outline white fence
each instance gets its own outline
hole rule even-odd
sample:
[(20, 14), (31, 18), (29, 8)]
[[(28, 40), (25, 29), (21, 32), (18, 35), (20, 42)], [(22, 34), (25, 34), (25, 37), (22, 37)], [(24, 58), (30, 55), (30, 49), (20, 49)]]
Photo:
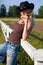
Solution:
[[(29, 42), (25, 41), (22, 39), (21, 40), (21, 45), (22, 47), (25, 51), (30, 57), (34, 62), (34, 65), (43, 65), (43, 49), (37, 49), (32, 46)], [(9, 34), (14, 30), (10, 28), (9, 25), (8, 25), (5, 23), (1, 21), (0, 22), (1, 28), (4, 35), (6, 41), (8, 41), (9, 35)]]

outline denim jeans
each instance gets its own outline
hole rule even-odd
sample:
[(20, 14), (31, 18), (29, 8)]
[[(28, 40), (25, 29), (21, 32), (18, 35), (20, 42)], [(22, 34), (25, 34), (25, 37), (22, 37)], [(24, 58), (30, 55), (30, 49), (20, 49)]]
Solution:
[(17, 44), (12, 44), (8, 42), (7, 42), (3, 44), (0, 44), (0, 61), (1, 63), (4, 59), (6, 54), (7, 58), (6, 63), (6, 65), (17, 65), (16, 60), (18, 54), (20, 50), (20, 46), (16, 45)]

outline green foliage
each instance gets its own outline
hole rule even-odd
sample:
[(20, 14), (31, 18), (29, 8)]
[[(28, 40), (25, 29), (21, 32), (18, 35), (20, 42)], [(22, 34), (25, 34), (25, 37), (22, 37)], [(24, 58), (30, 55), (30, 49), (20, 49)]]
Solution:
[(35, 18), (43, 18), (43, 6), (39, 6), (41, 7), (38, 9), (38, 14), (34, 14)]
[(43, 18), (43, 6), (40, 6), (39, 11), (38, 9), (38, 14), (40, 18)]
[(0, 8), (0, 17), (6, 17), (4, 16), (9, 17), (20, 17), (20, 14), (17, 8), (19, 6), (12, 5), (14, 6), (9, 6), (9, 8), (8, 12), (6, 12), (6, 8), (4, 4), (2, 4)]
[(35, 14), (35, 18), (39, 18), (41, 17), (37, 14)]
[(9, 8), (8, 15), (12, 17), (19, 17), (20, 15), (19, 11), (17, 10), (17, 6), (13, 5), (14, 6), (9, 6)]
[[(17, 8), (19, 6), (13, 5), (14, 6), (9, 6), (9, 8), (8, 12), (6, 12), (6, 8), (4, 4), (2, 4), (0, 8), (0, 17), (6, 17), (4, 16), (9, 17), (20, 17), (20, 13)], [(35, 17), (38, 18), (43, 18), (43, 6), (40, 6), (39, 10), (38, 8), (38, 14), (34, 14)], [(33, 13), (34, 13), (34, 12), (33, 11)]]
[(4, 4), (2, 4), (0, 8), (0, 15), (1, 17), (6, 16), (6, 8)]

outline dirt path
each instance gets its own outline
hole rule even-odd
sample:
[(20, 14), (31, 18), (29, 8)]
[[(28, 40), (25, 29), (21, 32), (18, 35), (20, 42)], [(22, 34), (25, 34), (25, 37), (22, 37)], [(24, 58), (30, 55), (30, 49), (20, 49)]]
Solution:
[(33, 29), (40, 32), (43, 32), (43, 22), (38, 22), (40, 23), (36, 23)]

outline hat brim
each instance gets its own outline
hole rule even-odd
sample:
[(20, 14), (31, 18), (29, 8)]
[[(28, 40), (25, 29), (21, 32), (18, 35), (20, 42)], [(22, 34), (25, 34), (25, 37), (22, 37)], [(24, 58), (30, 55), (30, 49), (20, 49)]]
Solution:
[(32, 3), (30, 3), (28, 7), (29, 8), (20, 8), (20, 6), (17, 7), (17, 8), (21, 13), (21, 11), (29, 9), (29, 10), (33, 10), (34, 8), (34, 4)]

